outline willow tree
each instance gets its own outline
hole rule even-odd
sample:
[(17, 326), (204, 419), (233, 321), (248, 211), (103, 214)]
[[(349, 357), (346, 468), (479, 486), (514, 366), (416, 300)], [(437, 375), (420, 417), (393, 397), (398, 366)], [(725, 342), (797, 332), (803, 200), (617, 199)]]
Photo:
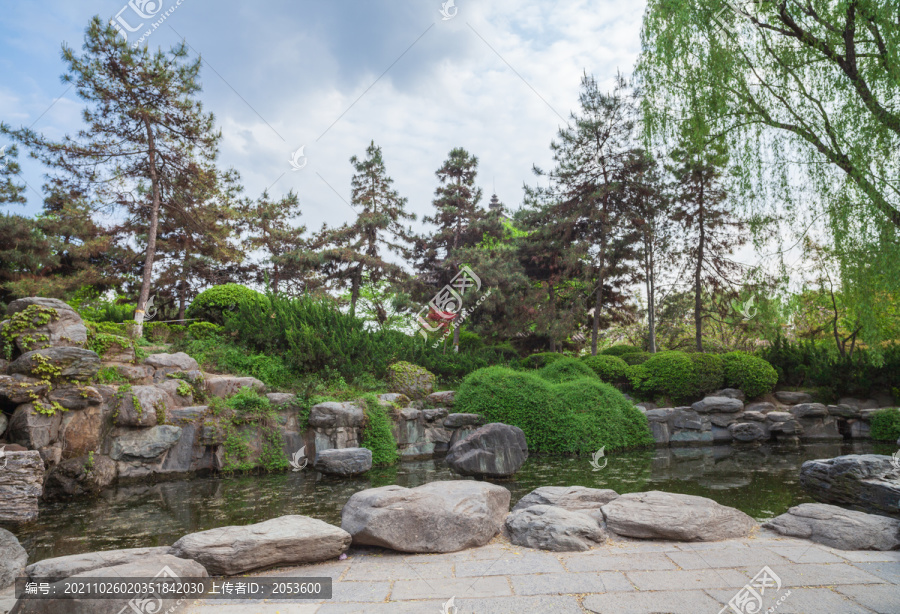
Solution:
[(879, 336), (874, 302), (887, 295), (896, 298), (900, 267), (900, 128), (900, 4), (883, 0), (751, 0), (740, 5), (722, 0), (699, 3), (692, 0), (649, 0), (642, 33), (642, 50), (637, 66), (648, 129), (656, 142), (674, 142), (680, 119), (701, 115), (714, 128), (708, 139), (725, 138), (735, 167), (741, 170), (740, 195), (751, 211), (783, 214), (795, 227), (822, 220), (819, 231), (829, 237), (840, 264), (840, 277), (851, 293), (868, 306), (862, 329), (872, 340)]
[(135, 238), (146, 242), (141, 285), (135, 312), (135, 322), (140, 333), (152, 281), (161, 208), (174, 208), (178, 205), (163, 198), (163, 178), (189, 172), (194, 161), (206, 162), (213, 159), (220, 134), (214, 131), (213, 116), (204, 112), (194, 95), (200, 90), (199, 75), (201, 59), (188, 60), (188, 47), (183, 43), (166, 52), (128, 45), (113, 27), (94, 17), (86, 30), (82, 54), (63, 44), (62, 57), (68, 68), (62, 80), (73, 84), (79, 97), (88, 103), (82, 114), (86, 126), (76, 134), (56, 142), (25, 128), (13, 130), (4, 125), (2, 130), (30, 148), (33, 155), (52, 168), (57, 169), (94, 202), (111, 209), (122, 208), (126, 214), (141, 221), (143, 232)]

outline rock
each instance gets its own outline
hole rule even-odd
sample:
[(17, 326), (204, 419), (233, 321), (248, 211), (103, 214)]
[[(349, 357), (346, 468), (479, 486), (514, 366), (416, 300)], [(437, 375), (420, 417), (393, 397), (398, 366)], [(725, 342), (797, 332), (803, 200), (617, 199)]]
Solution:
[[(57, 614), (61, 612), (68, 614), (120, 614), (127, 611), (156, 612), (174, 612), (184, 600), (183, 598), (156, 598), (148, 595), (149, 599), (106, 599), (88, 598), (66, 599), (21, 599), (10, 614)], [(105, 578), (116, 581), (128, 578), (176, 577), (186, 580), (193, 578), (206, 578), (208, 574), (201, 564), (191, 560), (187, 560), (164, 554), (148, 555), (130, 563), (94, 569), (90, 571), (70, 576), (73, 581), (79, 578)]]
[(12, 404), (17, 405), (29, 402), (36, 396), (41, 396), (48, 390), (49, 386), (41, 380), (18, 374), (13, 376), (5, 375), (0, 375), (0, 398)]
[(76, 347), (52, 347), (50, 348), (30, 351), (23, 354), (9, 365), (9, 373), (17, 373), (42, 379), (46, 376), (53, 380), (58, 379), (79, 380), (86, 381), (95, 377), (101, 366), (100, 357), (94, 352)]
[(803, 403), (792, 406), (789, 411), (795, 418), (823, 417), (828, 415), (828, 411), (825, 405), (818, 403)]
[(235, 575), (258, 569), (276, 566), (292, 566), (323, 561), (336, 558), (347, 550), (351, 542), (351, 536), (345, 531), (319, 520), (299, 515), (289, 515), (250, 525), (221, 527), (184, 536), (174, 543), (169, 552), (175, 556), (191, 559), (200, 563), (213, 575)]
[(739, 510), (721, 505), (710, 499), (698, 496), (650, 491), (624, 494), (604, 506), (602, 510), (607, 522), (607, 529), (620, 535), (637, 538), (685, 541), (714, 541), (748, 536), (751, 530), (756, 524), (754, 520)]
[(652, 435), (657, 445), (667, 446), (670, 440), (669, 426), (667, 422), (661, 421), (649, 421), (648, 424)]
[(62, 458), (62, 449), (59, 443), (52, 444), (54, 445), (44, 447), (39, 449), (40, 454), (45, 465), (45, 467), (51, 467), (59, 463)]
[(81, 456), (63, 461), (51, 470), (44, 483), (44, 498), (49, 500), (86, 495), (98, 495), (100, 491), (113, 483), (117, 474), (116, 463), (107, 456), (95, 454)]
[(657, 407), (654, 403), (650, 402), (640, 402), (635, 404), (635, 408), (636, 407), (643, 412), (645, 412), (657, 409)]
[(9, 421), (7, 438), (12, 442), (33, 450), (39, 449), (48, 446), (57, 441), (62, 418), (59, 412), (54, 410), (44, 403), (45, 411), (54, 411), (49, 415), (38, 411), (33, 403), (27, 403), (17, 407)]
[(793, 419), (793, 414), (786, 412), (774, 411), (776, 412), (770, 412), (766, 415), (766, 419), (771, 422), (783, 422), (788, 421)]
[(25, 574), (30, 578), (51, 577), (66, 578), (98, 569), (137, 562), (144, 558), (166, 555), (169, 550), (168, 546), (103, 551), (58, 557), (41, 560), (26, 567)]
[[(650, 422), (666, 422), (677, 413), (675, 408), (660, 408), (658, 409), (653, 409), (645, 411), (645, 415)], [(678, 409), (684, 409), (683, 407)]]
[(500, 423), (490, 423), (478, 429), (463, 439), (457, 442), (450, 448), (445, 460), (452, 470), (463, 475), (494, 477), (507, 477), (516, 473), (527, 459), (528, 451), (524, 433), (520, 428)]
[(781, 403), (787, 405), (793, 405), (806, 403), (810, 403), (812, 400), (812, 396), (805, 392), (783, 391), (776, 391), (774, 394), (775, 398)]
[(725, 429), (732, 424), (744, 419), (744, 412), (736, 414), (711, 414), (709, 417), (709, 422), (713, 425)]
[(150, 385), (153, 381), (154, 369), (148, 365), (142, 365), (118, 364), (114, 367), (121, 377), (134, 385)]
[(16, 578), (24, 575), (24, 572), (27, 561), (27, 554), (18, 541), (14, 534), (0, 527), (0, 590), (14, 584)]
[(147, 429), (143, 429), (118, 436), (113, 439), (110, 454), (110, 458), (117, 461), (143, 460), (154, 459), (173, 446), (180, 439), (182, 432), (182, 427), (171, 425), (161, 425)]
[(726, 388), (712, 393), (710, 396), (717, 397), (725, 397), (739, 400), (744, 401), (746, 397), (745, 393), (739, 389), (731, 388)]
[(451, 391), (440, 391), (429, 394), (425, 399), (426, 403), (436, 406), (445, 407), (453, 407), (455, 395), (455, 391), (449, 390)]
[(400, 418), (407, 421), (416, 420), (420, 417), (422, 410), (406, 407), (408, 408), (401, 409), (399, 413)]
[(729, 432), (734, 439), (741, 442), (747, 442), (758, 441), (768, 439), (768, 434), (762, 424), (758, 422), (745, 422), (733, 424), (728, 427)]
[(583, 513), (549, 505), (535, 505), (523, 509), (515, 510), (505, 519), (510, 541), (514, 544), (531, 548), (554, 551), (585, 551), (606, 541), (606, 534), (595, 519)]
[(5, 457), (5, 465), (0, 473), (0, 523), (17, 523), (30, 521), (38, 517), (38, 501), (42, 494), (44, 471), (45, 467), (39, 452), (35, 450), (12, 452), (4, 449)]
[(6, 430), (8, 426), (8, 419), (4, 413), (0, 412), (0, 437), (2, 437)]
[(401, 361), (388, 366), (387, 381), (390, 391), (403, 394), (412, 399), (423, 399), (433, 392), (435, 376), (426, 369), (410, 363)]
[(310, 411), (308, 422), (310, 427), (319, 428), (352, 427), (361, 427), (364, 421), (364, 412), (361, 407), (353, 403), (324, 402), (313, 406)]
[(788, 420), (786, 421), (780, 421), (768, 423), (768, 426), (770, 433), (780, 433), (786, 435), (802, 434), (803, 430), (802, 425), (796, 420)]
[(199, 370), (199, 364), (188, 354), (181, 352), (170, 354), (163, 353), (157, 354), (152, 354), (143, 360), (143, 364), (147, 365), (155, 369), (159, 369), (177, 371), (184, 371)]
[(188, 407), (194, 405), (193, 390), (189, 383), (175, 379), (168, 379), (168, 380), (154, 385), (168, 394), (173, 406), (178, 407)]
[(397, 393), (387, 393), (379, 395), (379, 403), (383, 406), (391, 406), (404, 407), (409, 406), (410, 400), (406, 395)]
[(145, 427), (156, 426), (159, 422), (159, 417), (164, 417), (168, 408), (169, 396), (164, 390), (152, 385), (147, 386), (120, 386), (110, 403), (115, 424), (119, 426), (136, 427)]
[(702, 400), (694, 403), (691, 407), (695, 411), (699, 413), (708, 413), (712, 412), (727, 413), (735, 413), (743, 410), (744, 406), (741, 400), (734, 398), (719, 396), (708, 396)]
[(791, 508), (785, 513), (762, 525), (783, 535), (805, 538), (832, 547), (844, 550), (891, 550), (900, 548), (900, 521), (882, 516), (844, 509), (833, 505), (810, 503), (806, 503)]
[(700, 431), (694, 430), (681, 430), (671, 434), (668, 442), (680, 445), (692, 446), (695, 445), (706, 445), (715, 441), (711, 430)]
[(82, 410), (92, 405), (99, 405), (103, 399), (99, 391), (94, 386), (62, 386), (55, 387), (49, 392), (48, 399), (52, 402), (57, 402), (63, 407), (70, 410)]
[(749, 404), (745, 406), (745, 412), (751, 412), (749, 411), (756, 412), (766, 414), (770, 412), (775, 411), (775, 405), (771, 403), (767, 402), (755, 402)]
[(876, 409), (880, 406), (875, 400), (862, 400), (850, 397), (845, 397), (838, 400), (838, 405), (849, 405), (861, 410), (866, 409)]
[(859, 408), (849, 405), (828, 405), (827, 410), (829, 415), (837, 416), (847, 418), (859, 417), (860, 412)]
[(444, 427), (450, 429), (456, 429), (467, 426), (480, 426), (483, 422), (483, 418), (480, 414), (462, 413), (451, 413), (444, 419), (443, 424)]
[(799, 419), (802, 429), (802, 433), (803, 439), (807, 441), (818, 440), (842, 440), (843, 436), (838, 427), (838, 420), (832, 416), (825, 416), (823, 417), (811, 417)]
[(442, 420), (448, 416), (448, 410), (444, 408), (436, 408), (434, 409), (429, 409), (421, 410), (422, 416), (425, 422), (429, 422), (428, 423), (437, 421)]
[(318, 471), (325, 474), (347, 477), (363, 474), (372, 468), (372, 453), (369, 449), (357, 447), (358, 448), (329, 449), (317, 453), (313, 466)]
[(379, 546), (403, 552), (433, 553), (452, 552), (484, 545), (498, 533), (509, 510), (510, 493), (506, 488), (485, 482), (464, 480), (432, 482), (412, 489), (394, 485), (360, 491), (351, 496), (342, 510), (342, 528), (352, 535), (354, 544)]
[(760, 412), (754, 411), (746, 411), (741, 414), (741, 419), (750, 421), (765, 422), (767, 419), (766, 414)]
[[(67, 304), (57, 299), (37, 297), (28, 297), (12, 301), (7, 308), (7, 314), (11, 317), (18, 313), (25, 311), (29, 306), (36, 305), (40, 309), (52, 309), (56, 313), (50, 313), (49, 321), (42, 323), (37, 323), (43, 318), (39, 315), (32, 319), (32, 326), (17, 335), (16, 339), (19, 350), (25, 352), (42, 347), (82, 347), (87, 341), (87, 330), (79, 314)], [(26, 341), (26, 337), (39, 340), (42, 334), (48, 337), (36, 343)]]
[(671, 425), (677, 429), (699, 430), (708, 430), (710, 422), (708, 418), (686, 408), (675, 408)]
[(269, 400), (273, 408), (280, 409), (286, 409), (295, 405), (297, 400), (296, 395), (289, 393), (269, 393), (265, 395)]
[(825, 503), (839, 505), (863, 512), (877, 514), (894, 518), (900, 518), (900, 468), (893, 466), (891, 457), (883, 455), (866, 454), (841, 456), (830, 459), (812, 460), (803, 463), (800, 472), (800, 482), (804, 489), (816, 500)]
[(228, 398), (239, 392), (242, 387), (249, 387), (260, 393), (265, 392), (265, 385), (258, 379), (251, 377), (242, 377), (222, 375), (223, 376), (208, 376), (206, 380), (206, 388), (209, 395), (215, 397)]
[(560, 507), (572, 511), (588, 511), (599, 510), (602, 506), (618, 497), (618, 493), (610, 489), (601, 489), (589, 488), (581, 486), (557, 487), (538, 487), (526, 495), (513, 507), (513, 512), (536, 505)]
[(63, 458), (71, 458), (84, 455), (91, 451), (99, 450), (103, 433), (103, 426), (105, 405), (93, 405), (79, 411), (71, 411), (63, 414), (59, 431), (58, 441), (62, 445), (63, 453)]

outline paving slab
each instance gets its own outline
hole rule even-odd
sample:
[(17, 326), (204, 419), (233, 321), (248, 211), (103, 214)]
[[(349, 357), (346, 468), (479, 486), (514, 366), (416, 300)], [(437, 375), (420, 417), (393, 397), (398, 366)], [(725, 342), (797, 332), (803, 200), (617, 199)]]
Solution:
[(792, 562), (797, 563), (843, 563), (848, 560), (835, 553), (823, 548), (804, 546), (782, 546), (768, 545), (767, 549)]
[(685, 569), (736, 568), (746, 566), (752, 566), (758, 569), (764, 566), (774, 567), (778, 565), (785, 565), (790, 564), (788, 560), (765, 548), (743, 548), (732, 547), (723, 549), (707, 550), (685, 551), (665, 554), (679, 567)]
[(865, 607), (878, 614), (895, 614), (900, 612), (900, 587), (895, 585), (865, 586), (854, 585), (837, 587), (836, 591), (844, 595), (856, 603)]
[(416, 562), (389, 560), (381, 560), (379, 561), (368, 561), (352, 564), (347, 573), (342, 577), (343, 581), (376, 581), (388, 578), (395, 580), (439, 578), (450, 577), (454, 575), (454, 563), (445, 561), (420, 563)]
[(321, 605), (273, 603), (223, 605), (210, 602), (200, 605), (190, 605), (187, 609), (181, 610), (181, 614), (316, 614), (320, 611)]
[(512, 590), (507, 579), (502, 576), (484, 576), (486, 577), (449, 578), (422, 580), (400, 580), (395, 582), (390, 600), (399, 601), (415, 599), (444, 598), (449, 598), (459, 595), (465, 595), (469, 597), (491, 597), (512, 595)]
[(853, 563), (853, 566), (879, 578), (887, 582), (900, 585), (900, 563), (896, 562), (874, 562), (870, 563)]
[(849, 561), (854, 562), (895, 562), (900, 564), (900, 551), (852, 551), (834, 550), (828, 549), (833, 553), (844, 558)]
[(676, 565), (667, 557), (667, 553), (649, 553), (638, 555), (627, 555), (617, 554), (613, 555), (598, 549), (583, 554), (560, 557), (568, 570), (576, 572), (581, 571), (620, 571), (643, 570), (676, 570)]
[(554, 554), (538, 551), (524, 549), (523, 555), (509, 552), (504, 552), (495, 559), (484, 559), (476, 561), (464, 561), (456, 563), (456, 576), (461, 577), (474, 577), (492, 575), (507, 575), (561, 572), (565, 571), (560, 561)]
[(740, 572), (733, 569), (707, 569), (703, 570), (655, 571), (632, 571), (625, 574), (628, 579), (640, 591), (667, 590), (681, 590), (719, 588), (733, 588), (738, 589), (744, 586), (748, 580), (747, 576)]
[(585, 597), (582, 604), (585, 609), (596, 614), (647, 614), (656, 613), (677, 614), (688, 614), (715, 613), (719, 611), (721, 607), (719, 603), (703, 591), (697, 590), (681, 590), (677, 591), (658, 591), (626, 593), (607, 593), (600, 595), (590, 595)]
[[(850, 584), (885, 584), (886, 580), (849, 564), (801, 564), (773, 565), (769, 566), (780, 578), (784, 586), (792, 587), (815, 586), (828, 586)], [(758, 567), (747, 567), (743, 569), (751, 578), (760, 571)]]
[[(783, 587), (781, 591), (773, 594), (769, 590), (763, 597), (763, 606), (759, 612), (763, 613), (772, 608), (778, 614), (872, 614), (869, 610), (840, 594), (827, 588), (797, 588)], [(724, 606), (736, 594), (723, 590), (708, 590), (707, 592)], [(783, 600), (779, 605), (778, 602), (783, 596)]]
[(613, 591), (632, 591), (636, 590), (632, 584), (623, 574), (615, 572), (590, 573), (574, 572), (528, 575), (518, 575), (509, 577), (514, 593), (518, 595), (546, 595), (569, 594), (603, 593)]

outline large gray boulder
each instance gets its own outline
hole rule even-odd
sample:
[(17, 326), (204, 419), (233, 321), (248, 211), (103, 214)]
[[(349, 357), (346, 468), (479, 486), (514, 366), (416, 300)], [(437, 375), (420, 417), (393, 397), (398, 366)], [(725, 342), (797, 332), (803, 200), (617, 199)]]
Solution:
[(805, 392), (783, 391), (778, 391), (774, 393), (775, 398), (781, 403), (787, 405), (793, 405), (807, 403), (811, 402), (812, 400), (811, 396)]
[(741, 442), (750, 442), (763, 440), (769, 438), (767, 431), (761, 423), (756, 420), (751, 422), (735, 423), (730, 425), (727, 430), (735, 440)]
[(67, 385), (65, 386), (57, 386), (52, 389), (48, 395), (48, 399), (52, 402), (56, 402), (63, 407), (70, 410), (82, 410), (93, 405), (100, 405), (104, 399), (98, 389), (92, 386), (78, 385)]
[(567, 510), (588, 512), (598, 510), (603, 506), (619, 496), (613, 489), (598, 489), (579, 486), (560, 487), (550, 486), (537, 488), (521, 498), (513, 508), (513, 512), (533, 506), (538, 505), (559, 507)]
[(6, 414), (0, 413), (0, 437), (2, 437), (6, 430), (8, 426), (8, 419), (6, 416)]
[(77, 347), (52, 347), (28, 352), (21, 355), (9, 365), (8, 369), (11, 374), (20, 374), (41, 379), (60, 379), (86, 381), (92, 379), (98, 372), (101, 366), (101, 359), (95, 352)]
[(155, 557), (168, 554), (169, 546), (161, 546), (103, 551), (58, 557), (42, 560), (27, 566), (24, 573), (30, 578), (49, 577), (66, 578), (80, 574), (88, 575), (87, 572), (103, 568), (133, 563), (149, 557)]
[(73, 458), (63, 461), (54, 467), (45, 479), (43, 497), (49, 500), (76, 496), (97, 495), (100, 491), (113, 483), (117, 474), (116, 463), (107, 456), (94, 454)]
[(155, 369), (162, 369), (166, 371), (187, 371), (198, 370), (199, 366), (195, 359), (183, 352), (178, 352), (170, 354), (166, 353), (154, 354), (149, 355), (143, 360), (143, 364), (147, 365)]
[(313, 406), (310, 410), (308, 421), (309, 426), (316, 428), (357, 427), (362, 426), (364, 419), (364, 413), (362, 407), (353, 403), (324, 402)]
[(147, 427), (156, 426), (159, 422), (158, 418), (165, 415), (170, 399), (169, 395), (165, 390), (152, 385), (143, 385), (141, 386), (120, 386), (114, 395), (110, 403), (115, 425), (126, 427)]
[(804, 489), (817, 501), (838, 505), (860, 511), (896, 518), (900, 518), (900, 469), (893, 465), (891, 457), (884, 455), (865, 454), (867, 455), (849, 455), (828, 459), (813, 460), (803, 463), (800, 472), (800, 482)]
[(425, 400), (428, 404), (439, 407), (451, 407), (454, 405), (455, 395), (455, 391), (449, 390), (451, 391), (442, 391), (434, 392), (428, 395)]
[(290, 566), (323, 561), (335, 558), (347, 550), (351, 542), (351, 536), (345, 531), (319, 520), (299, 515), (288, 515), (251, 525), (222, 527), (187, 535), (175, 542), (169, 551), (173, 555), (194, 560), (202, 564), (213, 575), (235, 575), (258, 569), (275, 566)]
[(26, 403), (17, 407), (9, 422), (7, 438), (12, 442), (33, 450), (37, 450), (48, 446), (57, 441), (62, 418), (61, 412), (52, 410), (48, 403), (43, 404), (45, 411), (53, 411), (49, 415), (37, 409), (33, 403)]
[(693, 403), (691, 407), (695, 412), (702, 413), (709, 413), (713, 412), (726, 413), (735, 413), (743, 410), (744, 404), (740, 399), (723, 396), (708, 396), (700, 401)]
[(357, 447), (355, 448), (329, 449), (317, 453), (313, 465), (315, 469), (321, 473), (346, 477), (359, 475), (371, 469), (373, 463), (371, 450)]
[(265, 390), (265, 384), (259, 380), (252, 377), (243, 377), (227, 375), (212, 375), (207, 377), (205, 383), (207, 392), (210, 396), (215, 397), (227, 398), (232, 396), (239, 392), (241, 388), (248, 387), (262, 394)]
[(551, 551), (585, 551), (606, 541), (606, 534), (595, 518), (583, 513), (549, 505), (535, 505), (523, 509), (515, 510), (507, 516), (505, 525), (511, 542), (517, 545)]
[[(148, 601), (142, 605), (152, 609), (140, 609), (141, 598), (105, 599), (89, 598), (67, 599), (20, 599), (10, 614), (118, 614), (131, 611), (154, 612), (173, 612), (183, 600), (176, 597), (158, 599), (148, 594)], [(69, 577), (74, 580), (81, 578), (107, 578), (111, 580), (121, 580), (125, 578), (133, 578), (176, 577), (186, 581), (193, 578), (206, 578), (208, 574), (201, 564), (191, 560), (187, 560), (164, 554), (144, 557), (129, 563), (96, 569)]]
[(413, 400), (425, 398), (434, 391), (435, 376), (425, 368), (406, 362), (401, 361), (388, 366), (387, 382), (391, 392), (402, 394)]
[(654, 491), (623, 494), (602, 508), (607, 524), (607, 529), (620, 535), (637, 538), (683, 541), (714, 541), (748, 536), (756, 524), (752, 518), (739, 510), (721, 505), (710, 499), (697, 496)]
[(435, 481), (412, 489), (394, 485), (360, 491), (351, 496), (342, 510), (342, 528), (352, 534), (354, 544), (379, 546), (403, 552), (431, 553), (452, 552), (484, 545), (498, 533), (509, 510), (510, 492), (505, 488), (487, 482), (467, 481)]
[(87, 330), (80, 315), (66, 303), (57, 299), (37, 297), (28, 297), (12, 301), (7, 308), (7, 314), (14, 320), (14, 316), (34, 305), (39, 313), (33, 314), (27, 328), (21, 328), (22, 322), (16, 324), (16, 343), (20, 351), (25, 352), (46, 347), (82, 347), (87, 341)]
[(157, 458), (167, 450), (176, 444), (182, 434), (182, 427), (171, 425), (163, 425), (135, 431), (119, 436), (113, 439), (109, 457), (117, 461), (128, 461), (135, 460), (144, 461)]
[(35, 378), (25, 376), (20, 374), (14, 375), (0, 375), (0, 399), (4, 400), (9, 403), (16, 405), (28, 402), (37, 396), (42, 396), (49, 388), (48, 384), (42, 380)]
[(445, 460), (452, 470), (463, 475), (494, 477), (507, 477), (516, 473), (527, 459), (528, 451), (524, 433), (520, 428), (500, 423), (490, 423), (476, 430), (463, 439), (457, 442), (450, 448)]
[(763, 525), (783, 535), (804, 538), (836, 548), (846, 550), (892, 550), (900, 548), (900, 520), (893, 519), (878, 515), (849, 510), (828, 504), (806, 503), (790, 508), (787, 513), (776, 517)]
[(818, 403), (800, 403), (789, 408), (790, 413), (796, 418), (804, 418), (823, 417), (828, 415), (828, 409), (824, 404)]
[(5, 464), (0, 471), (0, 523), (20, 523), (30, 521), (38, 517), (38, 502), (43, 492), (44, 463), (39, 452), (34, 450), (10, 452), (4, 450), (4, 458)]
[(18, 541), (14, 534), (0, 527), (0, 591), (14, 583), (16, 578), (23, 575), (27, 561), (27, 554)]

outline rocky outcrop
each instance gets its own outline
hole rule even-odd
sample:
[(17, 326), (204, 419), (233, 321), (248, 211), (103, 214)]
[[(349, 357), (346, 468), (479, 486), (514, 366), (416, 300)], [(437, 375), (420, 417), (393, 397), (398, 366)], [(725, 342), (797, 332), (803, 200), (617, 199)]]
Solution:
[(509, 510), (510, 492), (503, 487), (484, 482), (468, 481), (433, 482), (411, 489), (394, 485), (366, 490), (353, 494), (342, 509), (342, 528), (350, 533), (355, 544), (379, 546), (403, 552), (429, 553), (452, 552), (485, 544), (498, 533)]
[(45, 413), (49, 408), (40, 407), (45, 411), (39, 411), (33, 403), (27, 403), (18, 406), (10, 419), (7, 438), (12, 442), (33, 450), (38, 450), (50, 445), (57, 440), (62, 417), (60, 413), (52, 410), (49, 414)]
[(15, 535), (4, 529), (0, 528), (0, 590), (1, 590), (14, 583), (16, 578), (23, 575), (27, 561), (27, 554), (20, 544)]
[(774, 393), (775, 398), (781, 403), (787, 405), (793, 405), (806, 403), (810, 403), (812, 400), (811, 396), (807, 393), (803, 392), (785, 391), (778, 391)]
[(464, 475), (491, 477), (508, 477), (515, 474), (527, 459), (528, 451), (524, 433), (520, 428), (499, 423), (490, 423), (478, 429), (452, 446), (447, 454), (446, 462), (455, 472)]
[(769, 434), (761, 423), (756, 421), (749, 421), (751, 422), (735, 423), (729, 425), (728, 430), (733, 439), (740, 442), (748, 442), (764, 440), (769, 438)]
[(347, 550), (351, 542), (351, 536), (345, 531), (319, 520), (299, 515), (288, 515), (252, 525), (222, 527), (187, 535), (175, 542), (169, 551), (172, 555), (197, 561), (213, 575), (235, 575), (258, 569), (275, 566), (289, 566), (317, 562), (335, 558)]
[(832, 547), (844, 550), (892, 550), (900, 548), (900, 520), (878, 515), (844, 509), (833, 505), (807, 503), (790, 508), (787, 513), (778, 516), (763, 525), (783, 535), (808, 539)]
[(599, 511), (603, 506), (619, 496), (613, 489), (597, 489), (580, 486), (560, 487), (550, 486), (537, 488), (526, 495), (515, 505), (512, 511), (516, 511), (536, 505), (546, 505), (559, 507), (567, 510), (587, 512)]
[(800, 473), (800, 482), (804, 489), (817, 501), (843, 506), (854, 510), (896, 518), (900, 518), (900, 469), (893, 465), (889, 456), (868, 454), (842, 456), (830, 459), (814, 460), (803, 463)]
[(330, 449), (354, 448), (359, 447), (361, 436), (361, 428), (365, 420), (363, 408), (353, 403), (324, 402), (311, 407), (307, 425), (312, 429), (315, 453)]
[(482, 416), (478, 414), (464, 413), (451, 413), (443, 420), (443, 426), (450, 429), (456, 429), (466, 427), (476, 427), (482, 425), (484, 420)]
[(655, 491), (623, 494), (601, 508), (609, 531), (628, 537), (647, 539), (659, 539), (681, 541), (714, 541), (747, 536), (756, 525), (754, 520), (739, 510), (721, 505), (710, 499), (696, 496)]
[(38, 515), (38, 502), (42, 494), (44, 471), (44, 463), (39, 452), (34, 450), (13, 452), (4, 450), (4, 458), (5, 464), (0, 472), (0, 523), (16, 523), (25, 522), (35, 519)]
[(152, 385), (145, 386), (120, 386), (111, 401), (112, 413), (115, 425), (122, 427), (153, 427), (160, 423), (159, 418), (165, 415), (168, 408), (169, 396), (164, 390)]
[(391, 392), (402, 394), (414, 400), (425, 398), (433, 392), (435, 376), (426, 369), (407, 362), (398, 362), (389, 366), (387, 377), (388, 385)]
[(45, 381), (19, 374), (14, 375), (0, 375), (0, 399), (12, 404), (20, 404), (29, 402), (29, 401), (46, 393), (49, 387)]
[[(16, 346), (22, 352), (49, 347), (82, 347), (87, 341), (87, 330), (80, 315), (64, 302), (58, 299), (35, 297), (28, 297), (12, 301), (7, 308), (7, 313), (11, 319), (3, 323), (19, 320), (15, 325)], [(26, 321), (21, 320), (31, 307), (35, 313)], [(21, 314), (17, 319), (15, 314)]]
[(101, 363), (100, 358), (95, 352), (77, 347), (52, 347), (44, 349), (29, 351), (20, 356), (9, 365), (8, 370), (11, 374), (20, 374), (41, 379), (60, 379), (86, 381), (94, 377), (100, 369)]
[(549, 505), (536, 505), (514, 511), (507, 517), (505, 524), (511, 542), (517, 545), (551, 551), (585, 551), (606, 541), (606, 534), (595, 519), (583, 513)]
[(116, 463), (106, 456), (91, 454), (65, 460), (53, 468), (45, 479), (43, 495), (45, 499), (59, 499), (76, 496), (95, 495), (114, 482), (117, 474)]
[(227, 398), (239, 392), (241, 388), (248, 387), (253, 389), (259, 393), (265, 392), (265, 385), (259, 380), (252, 377), (243, 377), (222, 375), (208, 376), (206, 382), (207, 393), (213, 397)]
[(48, 393), (48, 399), (52, 402), (57, 403), (66, 409), (71, 410), (82, 410), (92, 406), (99, 405), (103, 402), (103, 398), (98, 389), (93, 386), (79, 385), (56, 386)]
[(181, 438), (182, 428), (174, 425), (162, 425), (125, 434), (113, 439), (110, 456), (113, 460), (141, 460), (157, 458), (176, 443)]
[(161, 370), (165, 372), (186, 371), (198, 370), (199, 366), (197, 362), (187, 354), (182, 352), (168, 354), (166, 353), (152, 354), (148, 356), (143, 360), (143, 364), (147, 365), (156, 370)]
[(440, 391), (431, 393), (425, 398), (425, 402), (430, 405), (440, 407), (445, 407), (452, 408), (454, 404), (455, 391)]
[(325, 474), (346, 477), (359, 475), (368, 471), (372, 468), (372, 454), (371, 450), (364, 448), (326, 449), (317, 453), (313, 466), (318, 471)]
[(691, 407), (695, 412), (707, 414), (712, 412), (723, 413), (735, 413), (743, 410), (744, 405), (741, 399), (728, 396), (709, 396), (699, 401), (694, 403)]
[(820, 403), (801, 403), (790, 407), (789, 412), (796, 418), (824, 417), (828, 415), (828, 410), (826, 406)]

